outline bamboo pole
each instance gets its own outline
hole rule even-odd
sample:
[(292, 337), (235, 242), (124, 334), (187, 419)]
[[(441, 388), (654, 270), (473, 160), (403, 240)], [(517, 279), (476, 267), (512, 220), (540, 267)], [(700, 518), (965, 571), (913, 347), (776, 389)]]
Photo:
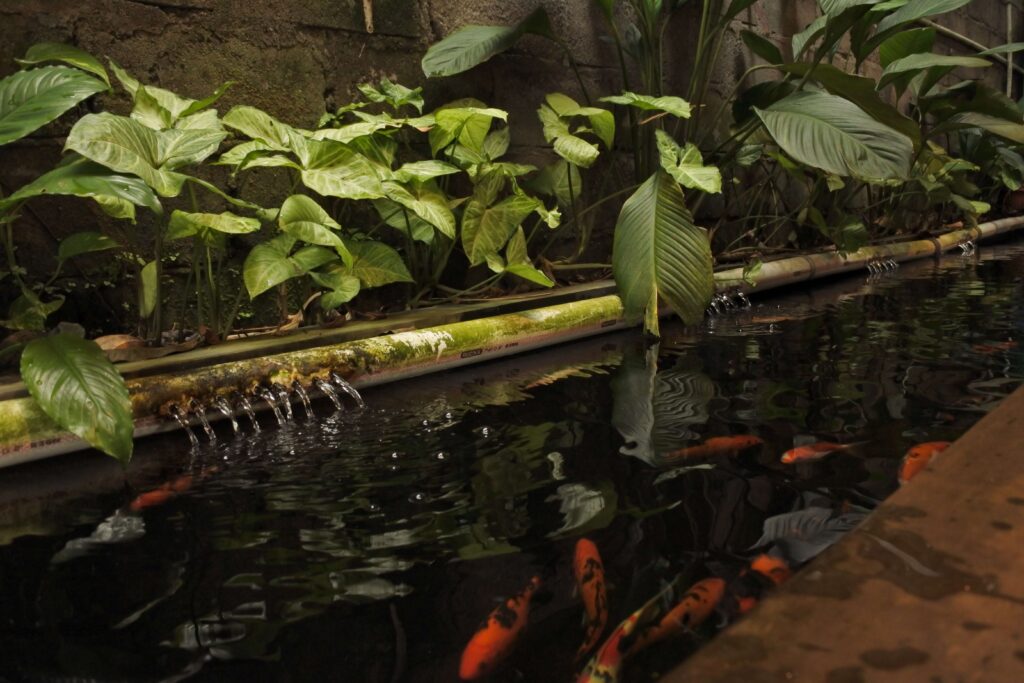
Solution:
[[(287, 388), (297, 381), (305, 387), (335, 371), (359, 389), (515, 354), (634, 326), (640, 321), (624, 319), (621, 302), (616, 294), (415, 330), (216, 364), (201, 368), (128, 379), (137, 438), (179, 429), (167, 416), (172, 405), (187, 406), (192, 399), (209, 406), (216, 398), (251, 392), (257, 387), (276, 384)], [(741, 267), (715, 274), (719, 290), (763, 291), (803, 281), (865, 268), (871, 260), (883, 258), (904, 261), (938, 255), (966, 241), (980, 241), (1024, 226), (1024, 217), (1002, 219), (968, 229), (952, 231), (934, 238), (865, 248), (843, 256), (833, 251), (793, 257), (766, 263), (751, 284), (744, 281)], [(87, 443), (59, 429), (29, 396), (0, 401), (0, 468), (87, 448)], [(209, 420), (221, 419), (219, 413), (210, 412)]]

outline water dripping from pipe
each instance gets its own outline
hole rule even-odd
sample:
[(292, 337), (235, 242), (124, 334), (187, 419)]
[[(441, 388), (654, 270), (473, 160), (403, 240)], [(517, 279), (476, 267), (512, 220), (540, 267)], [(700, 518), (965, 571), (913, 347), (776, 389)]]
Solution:
[(197, 416), (204, 431), (207, 437), (209, 442), (215, 442), (217, 438), (216, 434), (209, 422), (206, 415), (207, 408), (193, 399), (190, 406)]
[(259, 397), (263, 399), (272, 410), (278, 422), (279, 426), (283, 426), (285, 421), (283, 414), (277, 404), (275, 394), (269, 388), (263, 388), (258, 392)]
[(308, 419), (314, 418), (315, 416), (312, 409), (311, 402), (307, 393), (304, 388), (298, 380), (295, 380), (292, 385), (293, 389), (299, 397), (304, 407), (305, 413)]
[(330, 377), (333, 383), (354, 400), (360, 409), (365, 408), (365, 403), (361, 395), (355, 387), (337, 373), (331, 373)]
[(286, 419), (290, 421), (294, 419), (294, 414), (289, 393), (287, 389), (279, 385), (275, 385), (271, 390), (275, 391), (281, 403), (284, 407), (284, 412)]
[(238, 403), (251, 421), (254, 432), (260, 432), (261, 429), (256, 417), (255, 412), (250, 402), (247, 397), (241, 394), (238, 394)]
[(230, 421), (234, 434), (238, 435), (240, 428), (228, 401), (222, 396), (215, 399), (213, 406)]
[(186, 432), (193, 447), (199, 446), (199, 441), (195, 434), (185, 419), (182, 409), (178, 405), (174, 404), (168, 408), (168, 412)]
[(333, 386), (325, 380), (321, 378), (317, 378), (313, 381), (317, 388), (327, 396), (333, 403), (337, 411), (343, 410), (343, 406)]

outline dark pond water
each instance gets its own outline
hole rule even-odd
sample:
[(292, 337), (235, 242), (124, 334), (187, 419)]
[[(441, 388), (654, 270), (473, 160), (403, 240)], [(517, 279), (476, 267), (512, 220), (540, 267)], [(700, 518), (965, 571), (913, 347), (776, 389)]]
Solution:
[[(628, 614), (664, 588), (718, 575), (731, 583), (717, 612), (697, 630), (652, 646), (629, 660), (622, 680), (645, 681), (671, 668), (737, 615), (742, 597), (754, 597), (765, 585), (742, 578), (749, 559), (765, 548), (797, 564), (818, 552), (896, 488), (900, 458), (916, 442), (956, 439), (1024, 379), (1024, 349), (1015, 345), (1024, 330), (1024, 247), (1000, 246), (962, 257), (906, 265), (893, 275), (816, 284), (815, 291), (758, 299), (753, 310), (715, 319), (696, 331), (669, 327), (660, 346), (648, 347), (637, 333), (612, 335), (538, 354), (365, 392), (368, 409), (330, 415), (329, 403), (317, 403), (315, 422), (301, 415), (281, 429), (264, 413), (262, 433), (233, 437), (219, 425), (220, 440), (191, 452), (182, 433), (140, 443), (126, 478), (111, 461), (91, 454), (0, 472), (0, 678), (19, 680), (367, 681), (457, 681), (461, 652), (487, 613), (538, 575), (543, 581), (516, 647), (489, 680), (572, 682), (584, 628), (572, 567), (575, 543), (583, 536), (595, 542), (604, 560), (610, 614), (606, 635)], [(665, 455), (713, 436), (754, 434), (765, 442), (741, 453), (699, 459)], [(783, 451), (819, 440), (861, 444), (812, 463), (781, 464)], [(165, 493), (151, 495), (134, 511), (129, 501), (162, 486)], [(803, 511), (799, 524), (779, 525), (780, 515)]]

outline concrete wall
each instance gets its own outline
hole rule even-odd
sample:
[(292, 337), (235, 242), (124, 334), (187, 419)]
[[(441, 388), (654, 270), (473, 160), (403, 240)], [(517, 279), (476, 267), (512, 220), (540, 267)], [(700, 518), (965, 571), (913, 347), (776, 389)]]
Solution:
[[(607, 94), (621, 89), (616, 56), (604, 33), (599, 12), (592, 0), (300, 0), (20, 0), (0, 3), (0, 77), (16, 69), (13, 60), (38, 40), (67, 42), (112, 59), (145, 81), (198, 99), (226, 80), (238, 81), (217, 107), (222, 111), (240, 102), (254, 105), (298, 126), (313, 126), (321, 112), (353, 99), (358, 83), (387, 76), (408, 85), (425, 84), (428, 108), (457, 97), (473, 96), (511, 112), (514, 152), (525, 159), (542, 162), (551, 155), (543, 146), (535, 111), (544, 94), (557, 89), (579, 97), (579, 89), (559, 50), (548, 41), (527, 36), (514, 50), (463, 76), (425, 82), (418, 63), (428, 45), (466, 23), (515, 23), (540, 2), (547, 8), (556, 32), (565, 39), (581, 65), (583, 79), (594, 94)], [(783, 44), (816, 16), (815, 0), (762, 0), (741, 16), (723, 45), (719, 70), (711, 85), (711, 95), (726, 96), (735, 78), (755, 60), (738, 38), (738, 29), (750, 28)], [(34, 204), (25, 219), (40, 222), (40, 230), (18, 232), (29, 243), (25, 258), (46, 258), (62, 234), (93, 227), (102, 218), (88, 202), (61, 200)], [(67, 126), (52, 125), (30, 139), (0, 148), (0, 188), (7, 193), (55, 164)], [(671, 92), (684, 93), (690, 69), (701, 3), (691, 1), (678, 13), (666, 35), (666, 68)], [(942, 22), (988, 46), (1005, 42), (1005, 9), (1001, 0), (977, 0), (966, 10), (942, 17)], [(268, 172), (246, 190), (270, 204), (282, 191), (276, 176)], [(127, 100), (103, 96), (92, 106), (126, 112)], [(939, 49), (964, 53), (966, 48), (944, 38)], [(995, 83), (1003, 83), (1003, 69), (997, 66), (986, 75)]]

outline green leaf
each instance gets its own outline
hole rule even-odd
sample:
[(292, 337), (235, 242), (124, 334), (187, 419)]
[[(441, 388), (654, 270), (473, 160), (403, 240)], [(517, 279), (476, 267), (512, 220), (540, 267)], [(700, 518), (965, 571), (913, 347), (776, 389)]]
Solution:
[(242, 217), (228, 211), (217, 214), (209, 213), (193, 213), (176, 210), (172, 213), (168, 226), (166, 237), (168, 241), (197, 235), (203, 243), (213, 246), (220, 246), (222, 241), (222, 235), (233, 234), (246, 234), (257, 232), (260, 228), (259, 220), (252, 218)]
[(547, 37), (552, 37), (549, 20), (542, 6), (517, 25), (511, 27), (470, 25), (461, 28), (429, 48), (421, 62), (422, 71), (428, 77), (451, 76), (468, 70), (486, 61), (511, 47), (523, 34), (530, 33)]
[(488, 254), (496, 254), (503, 248), (516, 229), (528, 215), (535, 210), (536, 200), (522, 195), (513, 195), (491, 206), (474, 199), (469, 200), (463, 213), (462, 224), (462, 245), (471, 265), (478, 265), (484, 262)]
[(252, 298), (290, 279), (305, 275), (313, 269), (337, 259), (337, 253), (315, 246), (306, 247), (291, 255), (296, 239), (285, 233), (256, 246), (250, 251), (243, 265), (243, 277), (247, 290)]
[(495, 161), (504, 155), (507, 151), (510, 145), (510, 128), (506, 126), (488, 134), (483, 145), (483, 152), (488, 160)]
[(372, 199), (384, 196), (383, 187), (375, 169), (369, 160), (346, 145), (332, 140), (315, 141), (307, 140), (308, 153), (303, 161), (302, 182), (311, 189), (325, 196), (353, 199)]
[(347, 274), (357, 277), (364, 287), (376, 287), (397, 282), (415, 282), (397, 251), (385, 244), (369, 240), (350, 242), (349, 247), (353, 255), (354, 262), (351, 268), (344, 270)]
[(821, 15), (818, 18), (802, 31), (794, 35), (791, 40), (793, 56), (794, 60), (800, 60), (808, 46), (814, 43), (825, 32), (829, 18), (828, 15)]
[(705, 166), (699, 149), (693, 143), (688, 143), (685, 148), (681, 148), (668, 133), (659, 129), (656, 133), (657, 146), (659, 151), (660, 163), (663, 169), (669, 173), (674, 179), (685, 187), (698, 190), (712, 194), (721, 193), (721, 175), (718, 168)]
[(84, 231), (75, 233), (62, 240), (59, 244), (57, 258), (60, 263), (78, 255), (111, 249), (120, 248), (120, 244), (111, 238), (94, 231)]
[(574, 196), (582, 196), (582, 178), (577, 167), (563, 160), (559, 160), (545, 167), (533, 178), (527, 182), (527, 186), (535, 192), (544, 195), (554, 197), (562, 207), (568, 207), (571, 202), (569, 189), (570, 181)]
[(282, 205), (278, 220), (280, 229), (293, 237), (306, 243), (334, 248), (346, 264), (350, 265), (353, 257), (336, 231), (342, 227), (313, 199), (304, 195), (292, 195), (286, 199)]
[(880, 123), (850, 102), (837, 96), (819, 92), (797, 92), (766, 109), (755, 110), (776, 142), (788, 155), (806, 164), (843, 177), (849, 176), (868, 181), (906, 178), (909, 174), (913, 150), (912, 141), (904, 135)]
[(50, 66), (16, 72), (0, 81), (0, 145), (19, 139), (57, 118), (83, 100), (107, 88), (104, 83), (78, 69), (60, 66)]
[(323, 294), (320, 299), (320, 305), (325, 310), (333, 310), (357, 296), (361, 288), (359, 279), (352, 275), (346, 274), (340, 270), (321, 272), (313, 271), (308, 274), (317, 284), (331, 290)]
[(64, 304), (64, 296), (59, 296), (48, 302), (42, 302), (31, 290), (23, 289), (21, 295), (12, 303), (8, 312), (8, 320), (2, 322), (3, 326), (16, 330), (30, 330), (41, 331), (45, 330), (47, 318)]
[(415, 214), (408, 211), (401, 205), (387, 198), (373, 200), (374, 207), (386, 224), (415, 240), (429, 244), (433, 243), (436, 228)]
[(595, 163), (599, 156), (599, 151), (596, 145), (574, 135), (558, 136), (554, 141), (553, 149), (558, 155), (572, 164), (582, 168), (589, 168)]
[(130, 118), (104, 113), (86, 115), (75, 124), (66, 140), (65, 149), (75, 151), (85, 157), (116, 171), (137, 175), (161, 196), (172, 197), (180, 193), (186, 177), (172, 171), (180, 167), (200, 162), (215, 152), (226, 133), (213, 130), (177, 130), (155, 131)]
[(155, 309), (158, 301), (159, 293), (158, 265), (157, 261), (151, 261), (144, 266), (140, 272), (140, 301), (139, 310), (141, 318), (149, 318)]
[(818, 3), (823, 13), (829, 15), (837, 15), (851, 8), (866, 5), (873, 5), (882, 1), (880, 0), (818, 0)]
[(988, 60), (975, 57), (948, 55), (940, 55), (929, 53), (917, 53), (898, 59), (890, 63), (884, 70), (876, 88), (880, 90), (902, 76), (927, 70), (950, 69), (957, 67), (970, 68), (985, 68), (992, 65)]
[(930, 137), (936, 137), (953, 130), (969, 128), (979, 128), (988, 132), (1020, 144), (1024, 144), (1024, 125), (1014, 122), (980, 113), (968, 112), (955, 115), (942, 124), (934, 128), (930, 133)]
[(78, 436), (94, 447), (126, 463), (131, 458), (133, 443), (132, 407), (124, 380), (96, 343), (64, 333), (33, 340), (24, 349), (21, 359), (21, 375), (30, 393), (45, 413), (59, 425)]
[(24, 57), (15, 61), (23, 65), (33, 65), (53, 61), (60, 61), (98, 76), (109, 88), (110, 80), (105, 68), (94, 56), (76, 47), (60, 43), (42, 42), (33, 45), (29, 48)]
[(978, 53), (978, 56), (988, 56), (993, 55), (1014, 53), (1024, 51), (1024, 42), (1013, 42), (990, 48)]
[(471, 106), (467, 107), (451, 107), (439, 109), (435, 113), (435, 124), (428, 135), (432, 153), (436, 154), (456, 141), (478, 154), (483, 152), (483, 146), (494, 120), (507, 121), (507, 111), (491, 108)]
[(876, 90), (876, 83), (872, 79), (849, 74), (829, 64), (820, 64), (811, 70), (811, 66), (803, 63), (780, 66), (782, 71), (803, 77), (810, 72), (811, 78), (824, 86), (827, 91), (850, 101), (876, 120), (908, 137), (917, 149), (920, 144), (920, 128), (916, 122), (900, 113), (898, 109), (883, 101)]
[(412, 184), (406, 187), (394, 182), (389, 181), (384, 183), (383, 187), (388, 198), (404, 207), (434, 227), (448, 238), (454, 240), (456, 236), (456, 220), (443, 193), (427, 184)]
[(421, 161), (405, 163), (394, 172), (394, 177), (398, 182), (425, 181), (438, 177), (459, 173), (459, 168), (445, 162), (436, 160)]
[(748, 30), (742, 30), (741, 37), (745, 45), (755, 54), (771, 64), (780, 64), (784, 62), (781, 52), (777, 46), (769, 40), (760, 35)]
[(690, 118), (692, 111), (691, 105), (680, 97), (669, 96), (656, 97), (626, 91), (619, 95), (600, 98), (602, 102), (631, 106), (640, 110), (665, 112), (680, 118)]
[(139, 178), (117, 174), (105, 167), (85, 159), (78, 158), (70, 163), (57, 167), (0, 201), (0, 211), (4, 210), (15, 203), (37, 196), (48, 195), (68, 195), (98, 199), (105, 197), (123, 200), (135, 205), (146, 207), (157, 214), (162, 213), (162, 208), (157, 197), (146, 183)]
[[(502, 269), (497, 271), (512, 274), (543, 287), (553, 287), (554, 283), (545, 275), (533, 266), (527, 252), (527, 246), (524, 232), (520, 225), (510, 239), (506, 248), (506, 262)], [(491, 260), (489, 256), (489, 266)]]
[(422, 87), (411, 89), (399, 84), (393, 83), (385, 77), (380, 82), (379, 87), (371, 84), (361, 84), (357, 86), (360, 91), (370, 102), (379, 103), (385, 102), (395, 109), (408, 105), (416, 108), (421, 114), (424, 103), (422, 95)]
[(227, 112), (222, 119), (225, 126), (242, 133), (251, 139), (260, 141), (270, 148), (279, 151), (290, 151), (292, 136), (296, 134), (295, 129), (283, 123), (266, 113), (254, 107), (248, 106), (236, 106)]
[(688, 324), (694, 324), (701, 319), (714, 291), (711, 250), (706, 231), (694, 225), (686, 206), (681, 187), (666, 173), (658, 170), (623, 205), (615, 229), (613, 249), (613, 271), (626, 314), (630, 316), (644, 315), (648, 331), (657, 334), (657, 303), (660, 296)]
[(972, 0), (911, 0), (891, 14), (887, 16), (880, 22), (876, 31), (876, 37), (884, 35), (893, 29), (905, 24), (924, 18), (949, 12), (968, 4)]
[(880, 61), (883, 68), (888, 67), (892, 62), (914, 54), (931, 52), (935, 42), (936, 32), (934, 28), (927, 27), (904, 31), (893, 35), (881, 44), (879, 50)]
[(173, 127), (175, 117), (152, 96), (145, 86), (140, 86), (135, 92), (131, 118), (154, 130), (160, 131)]

